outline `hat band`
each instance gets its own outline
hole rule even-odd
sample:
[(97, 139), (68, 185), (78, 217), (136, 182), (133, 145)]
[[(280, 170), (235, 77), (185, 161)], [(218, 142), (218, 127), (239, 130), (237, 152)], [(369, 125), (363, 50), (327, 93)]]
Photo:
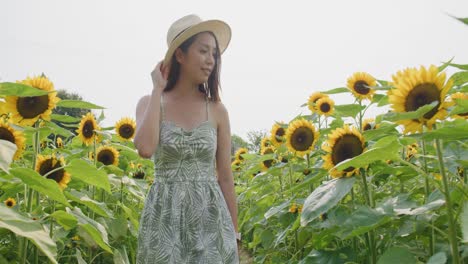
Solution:
[(190, 28), (190, 26), (186, 28), (180, 32), (172, 39), (171, 44), (173, 43), (176, 38), (177, 40), (177, 36), (178, 37), (184, 32)]

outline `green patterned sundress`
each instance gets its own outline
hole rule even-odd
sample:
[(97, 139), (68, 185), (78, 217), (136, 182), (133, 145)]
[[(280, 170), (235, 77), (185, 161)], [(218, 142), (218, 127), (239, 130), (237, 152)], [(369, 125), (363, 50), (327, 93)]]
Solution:
[(154, 155), (155, 169), (155, 178), (146, 198), (144, 208), (141, 214), (138, 240), (137, 259), (137, 264), (160, 263), (204, 263), (208, 264), (217, 263), (239, 263), (235, 231), (230, 213), (218, 182), (215, 171), (215, 161), (217, 145), (217, 131), (210, 120), (209, 115), (209, 101), (206, 97), (206, 121), (189, 131), (164, 118), (164, 101), (161, 95), (161, 109), (160, 138), (159, 145)]

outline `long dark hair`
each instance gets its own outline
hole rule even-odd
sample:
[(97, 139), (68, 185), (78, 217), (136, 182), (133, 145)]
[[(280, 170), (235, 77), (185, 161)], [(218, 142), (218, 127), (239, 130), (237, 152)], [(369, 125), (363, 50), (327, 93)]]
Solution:
[[(205, 89), (205, 84), (199, 84), (198, 88), (200, 92), (204, 94), (212, 101), (220, 101), (219, 90), (221, 89), (219, 79), (219, 75), (221, 65), (221, 61), (220, 52), (217, 39), (213, 33), (209, 31), (206, 32), (210, 33), (214, 37), (216, 44), (216, 51), (215, 64), (211, 73), (209, 77)], [(171, 59), (171, 65), (169, 70), (169, 74), (166, 86), (163, 91), (169, 91), (173, 89), (180, 76), (180, 63), (176, 60), (175, 51)], [(187, 53), (188, 49), (193, 43), (198, 35), (205, 32), (201, 32), (196, 34), (185, 41), (178, 47), (185, 53)]]

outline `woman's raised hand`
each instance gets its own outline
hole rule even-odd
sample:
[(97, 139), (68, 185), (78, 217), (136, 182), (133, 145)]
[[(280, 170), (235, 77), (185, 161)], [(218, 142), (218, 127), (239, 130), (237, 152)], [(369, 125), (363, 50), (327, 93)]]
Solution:
[(153, 84), (153, 89), (157, 89), (158, 91), (162, 92), (165, 87), (167, 83), (168, 73), (168, 69), (163, 64), (161, 60), (156, 66), (151, 73), (152, 80)]

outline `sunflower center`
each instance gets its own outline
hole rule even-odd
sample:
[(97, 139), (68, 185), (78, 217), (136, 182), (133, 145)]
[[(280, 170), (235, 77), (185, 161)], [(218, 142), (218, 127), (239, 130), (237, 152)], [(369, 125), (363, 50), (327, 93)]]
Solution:
[(275, 135), (278, 137), (280, 137), (284, 136), (285, 132), (284, 128), (278, 128), (278, 130), (277, 130)]
[(291, 144), (294, 149), (298, 151), (304, 151), (308, 149), (312, 144), (314, 140), (314, 136), (313, 131), (306, 127), (298, 127), (293, 133), (291, 137)]
[(145, 175), (145, 172), (141, 170), (140, 170), (136, 172), (133, 177), (137, 179), (143, 179)]
[(3, 127), (0, 127), (0, 139), (6, 140), (12, 143), (15, 143), (15, 139), (13, 134), (7, 129)]
[(373, 129), (372, 128), (371, 124), (369, 123), (367, 123), (364, 127), (363, 129), (364, 131), (369, 130)]
[[(39, 172), (42, 175), (44, 175), (51, 171), (60, 167), (62, 167), (61, 166), (60, 162), (56, 162), (55, 165), (52, 165), (52, 159), (47, 159), (42, 163), (40, 167)], [(58, 183), (60, 183), (64, 176), (65, 171), (63, 170), (65, 169), (60, 169), (56, 171), (55, 171), (47, 176), (48, 179), (52, 179), (56, 181)]]
[(354, 90), (358, 93), (363, 95), (367, 95), (370, 91), (370, 88), (366, 87), (369, 85), (364, 81), (360, 80), (361, 81), (357, 81), (354, 86)]
[(431, 119), (437, 112), (439, 105), (440, 107), (440, 91), (435, 84), (431, 83), (424, 83), (414, 87), (408, 94), (405, 104), (405, 108), (406, 112), (415, 111), (422, 106), (429, 104), (435, 101), (439, 101), (437, 105), (423, 116), (426, 119)]
[(25, 118), (33, 118), (43, 113), (48, 109), (49, 103), (49, 96), (47, 95), (41, 95), (43, 96), (25, 97), (19, 97), (17, 100), (17, 110), (20, 115)]
[(7, 201), (6, 203), (7, 207), (13, 207), (13, 202), (11, 201)]
[(85, 138), (91, 138), (93, 135), (94, 126), (92, 121), (90, 120), (89, 120), (85, 122), (82, 129), (82, 133)]
[(108, 150), (103, 150), (98, 153), (97, 160), (101, 162), (105, 165), (108, 165), (113, 164), (115, 159), (114, 154), (112, 151)]
[(123, 125), (119, 128), (119, 133), (122, 137), (127, 139), (132, 137), (134, 133), (134, 130), (132, 126), (127, 124)]
[[(347, 159), (355, 157), (359, 155), (363, 152), (363, 148), (361, 140), (357, 136), (350, 134), (346, 134), (336, 140), (336, 142), (332, 150), (332, 160), (334, 165), (335, 165)], [(354, 167), (348, 167), (343, 171), (348, 172), (354, 170)]]
[(330, 104), (326, 103), (322, 103), (320, 106), (320, 111), (324, 113), (325, 113), (329, 112), (331, 108)]

